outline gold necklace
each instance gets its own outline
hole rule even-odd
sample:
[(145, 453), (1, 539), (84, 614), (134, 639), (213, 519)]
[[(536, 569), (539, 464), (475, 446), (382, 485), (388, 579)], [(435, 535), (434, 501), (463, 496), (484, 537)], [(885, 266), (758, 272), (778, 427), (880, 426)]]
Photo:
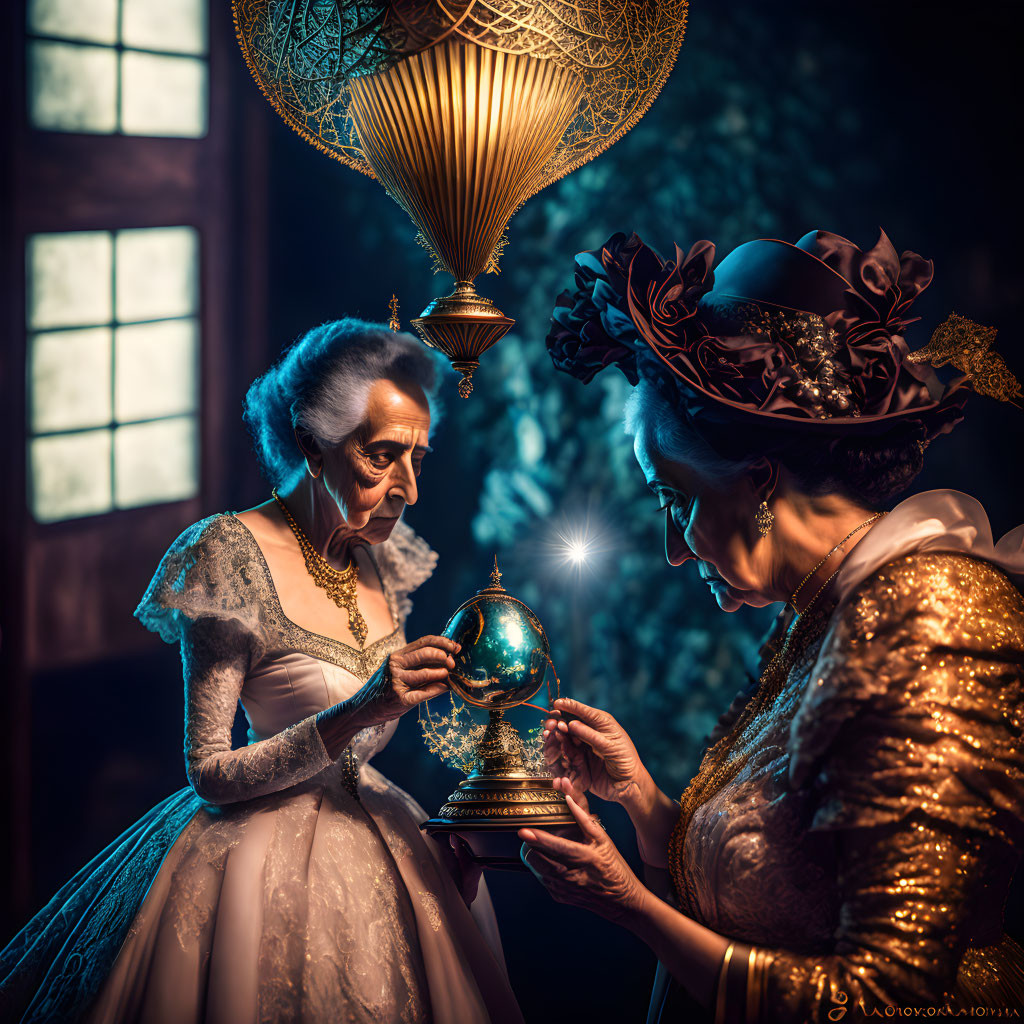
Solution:
[[(728, 759), (729, 754), (749, 725), (771, 706), (783, 688), (797, 659), (823, 631), (829, 616), (823, 612), (809, 614), (840, 570), (841, 564), (817, 590), (802, 612), (798, 613), (790, 625), (780, 647), (772, 656), (762, 672), (757, 689), (729, 731), (704, 756), (697, 774), (690, 783), (680, 799), (680, 814), (669, 840), (668, 858), (670, 874), (681, 903), (680, 911), (692, 917), (697, 909), (697, 894), (694, 886), (683, 870), (683, 849), (686, 833), (696, 810), (709, 800), (737, 776), (751, 755)], [(856, 533), (886, 513), (878, 513), (850, 533), (804, 578), (793, 597), (832, 554)]]
[(837, 544), (806, 574), (789, 599), (788, 603), (795, 609), (795, 601), (802, 588), (827, 561), (837, 551), (858, 532), (871, 524), (886, 514), (885, 512), (878, 512), (866, 521), (856, 527)]
[(358, 568), (353, 558), (343, 570), (335, 569), (315, 548), (274, 488), (272, 494), (297, 540), (308, 572), (316, 585), (324, 589), (337, 606), (347, 611), (349, 628), (361, 650), (368, 634), (366, 622), (358, 608), (357, 599)]

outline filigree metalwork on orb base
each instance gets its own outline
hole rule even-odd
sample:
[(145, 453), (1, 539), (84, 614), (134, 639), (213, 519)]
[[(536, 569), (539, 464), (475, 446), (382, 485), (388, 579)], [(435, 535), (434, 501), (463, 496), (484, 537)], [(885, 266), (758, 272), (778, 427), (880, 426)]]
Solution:
[(432, 826), (442, 821), (459, 821), (463, 824), (471, 820), (486, 821), (493, 817), (523, 817), (536, 821), (541, 818), (551, 824), (570, 824), (574, 821), (562, 794), (552, 788), (550, 779), (522, 779), (523, 788), (515, 790), (506, 789), (515, 780), (491, 778), (484, 780), (469, 780), (462, 782), (432, 821)]
[[(490, 799), (512, 804), (525, 803), (530, 803), (540, 806), (556, 806), (551, 794), (540, 793), (530, 790), (512, 791), (506, 790), (489, 793)], [(449, 804), (444, 805), (448, 807), (463, 802), (467, 802), (475, 799), (475, 794), (468, 794), (463, 790), (458, 790), (449, 797)], [(456, 807), (452, 813), (460, 813)], [(538, 801), (543, 801), (539, 805)]]
[[(510, 218), (531, 196), (608, 148), (643, 116), (667, 79), (687, 25), (687, 1), (516, 0), (368, 3), (315, 0), (233, 0), (236, 31), (245, 60), (266, 97), (290, 127), (327, 154), (377, 179), (411, 217), (436, 264), (463, 285), (484, 271), (496, 272)], [(429, 309), (415, 322), (424, 340), (466, 366), (458, 389), (465, 398), (472, 389), (471, 374), (480, 355), (515, 323), (474, 320), (465, 312), (434, 320)]]
[(514, 727), (505, 719), (503, 711), (499, 709), (490, 713), (490, 720), (477, 750), (478, 764), (469, 778), (480, 778), (512, 776), (525, 773), (525, 766), (522, 741)]

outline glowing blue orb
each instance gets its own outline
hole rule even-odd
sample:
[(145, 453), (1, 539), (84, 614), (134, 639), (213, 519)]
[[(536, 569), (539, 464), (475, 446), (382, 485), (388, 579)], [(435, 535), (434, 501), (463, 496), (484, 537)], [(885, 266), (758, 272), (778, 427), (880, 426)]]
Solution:
[(549, 660), (549, 646), (543, 627), (527, 605), (499, 589), (487, 588), (460, 606), (442, 633), (463, 646), (455, 657), (455, 669), (448, 674), (452, 690), (469, 703), (490, 709), (508, 709), (529, 700), (537, 693), (543, 684)]

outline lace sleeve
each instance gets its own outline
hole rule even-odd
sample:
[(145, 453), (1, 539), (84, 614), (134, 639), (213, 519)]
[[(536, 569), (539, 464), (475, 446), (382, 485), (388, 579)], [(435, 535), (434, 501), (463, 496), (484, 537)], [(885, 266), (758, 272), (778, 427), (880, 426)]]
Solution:
[(229, 514), (207, 518), (186, 529), (167, 551), (135, 613), (142, 623), (169, 643), (180, 643), (186, 695), (185, 755), (188, 781), (199, 796), (212, 803), (221, 804), (254, 798), (305, 781), (331, 763), (312, 716), (267, 739), (236, 750), (231, 749), (231, 730), (245, 675), (265, 651), (265, 633), (258, 580), (260, 569), (248, 531)]
[(257, 648), (262, 645), (261, 612), (255, 581), (261, 571), (248, 532), (231, 514), (211, 516), (188, 527), (172, 544), (162, 559), (134, 614), (146, 628), (159, 634), (166, 643), (178, 644), (189, 624), (200, 617), (209, 617), (236, 624), (247, 634), (250, 644)]
[(231, 731), (241, 687), (250, 662), (250, 647), (247, 636), (236, 623), (204, 616), (183, 631), (181, 646), (186, 698), (186, 725), (185, 748), (188, 781), (199, 796), (210, 803), (224, 804), (258, 797), (303, 782), (331, 764), (313, 715), (271, 737), (234, 750), (231, 746)]
[(840, 1006), (884, 1014), (885, 1006), (939, 1006), (954, 991), (965, 950), (978, 934), (995, 943), (1001, 934), (1000, 910), (988, 887), (994, 877), (1007, 880), (1024, 842), (1024, 757), (1021, 753), (1022, 665), (1024, 661), (1024, 599), (992, 566), (962, 556), (919, 553), (882, 568), (854, 594), (825, 645), (791, 727), (790, 782), (810, 787), (817, 797), (812, 829), (835, 831), (841, 905), (834, 952), (826, 957), (747, 947), (737, 958), (747, 1021), (834, 1020)]

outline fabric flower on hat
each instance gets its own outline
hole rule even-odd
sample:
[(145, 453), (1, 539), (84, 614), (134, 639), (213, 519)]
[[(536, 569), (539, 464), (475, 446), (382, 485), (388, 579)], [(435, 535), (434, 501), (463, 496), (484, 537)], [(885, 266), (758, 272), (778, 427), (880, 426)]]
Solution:
[(629, 266), (635, 253), (643, 244), (635, 233), (628, 237), (621, 232), (615, 234), (598, 250), (582, 252), (576, 258), (575, 278), (576, 291), (563, 291), (558, 297), (552, 316), (553, 324), (547, 338), (548, 350), (557, 369), (570, 374), (588, 384), (599, 371), (610, 365), (617, 365), (634, 387), (638, 380), (636, 361), (638, 351), (643, 347), (625, 303), (625, 285)]
[(756, 423), (789, 428), (809, 427), (838, 434), (884, 431), (897, 420), (909, 420), (926, 440), (951, 429), (963, 416), (963, 378), (944, 388), (931, 367), (911, 359), (902, 331), (915, 320), (907, 315), (911, 304), (932, 280), (932, 263), (910, 251), (899, 256), (883, 232), (874, 247), (864, 252), (841, 235), (815, 230), (793, 244), (770, 238), (742, 244), (712, 270), (715, 246), (700, 240), (685, 253), (677, 246), (674, 259), (666, 261), (635, 235), (614, 234), (601, 249), (576, 256), (576, 291), (559, 296), (547, 342), (555, 366), (588, 383), (604, 366), (617, 365), (635, 386), (641, 366), (655, 356), (663, 371), (654, 383), (685, 413), (747, 428)]

